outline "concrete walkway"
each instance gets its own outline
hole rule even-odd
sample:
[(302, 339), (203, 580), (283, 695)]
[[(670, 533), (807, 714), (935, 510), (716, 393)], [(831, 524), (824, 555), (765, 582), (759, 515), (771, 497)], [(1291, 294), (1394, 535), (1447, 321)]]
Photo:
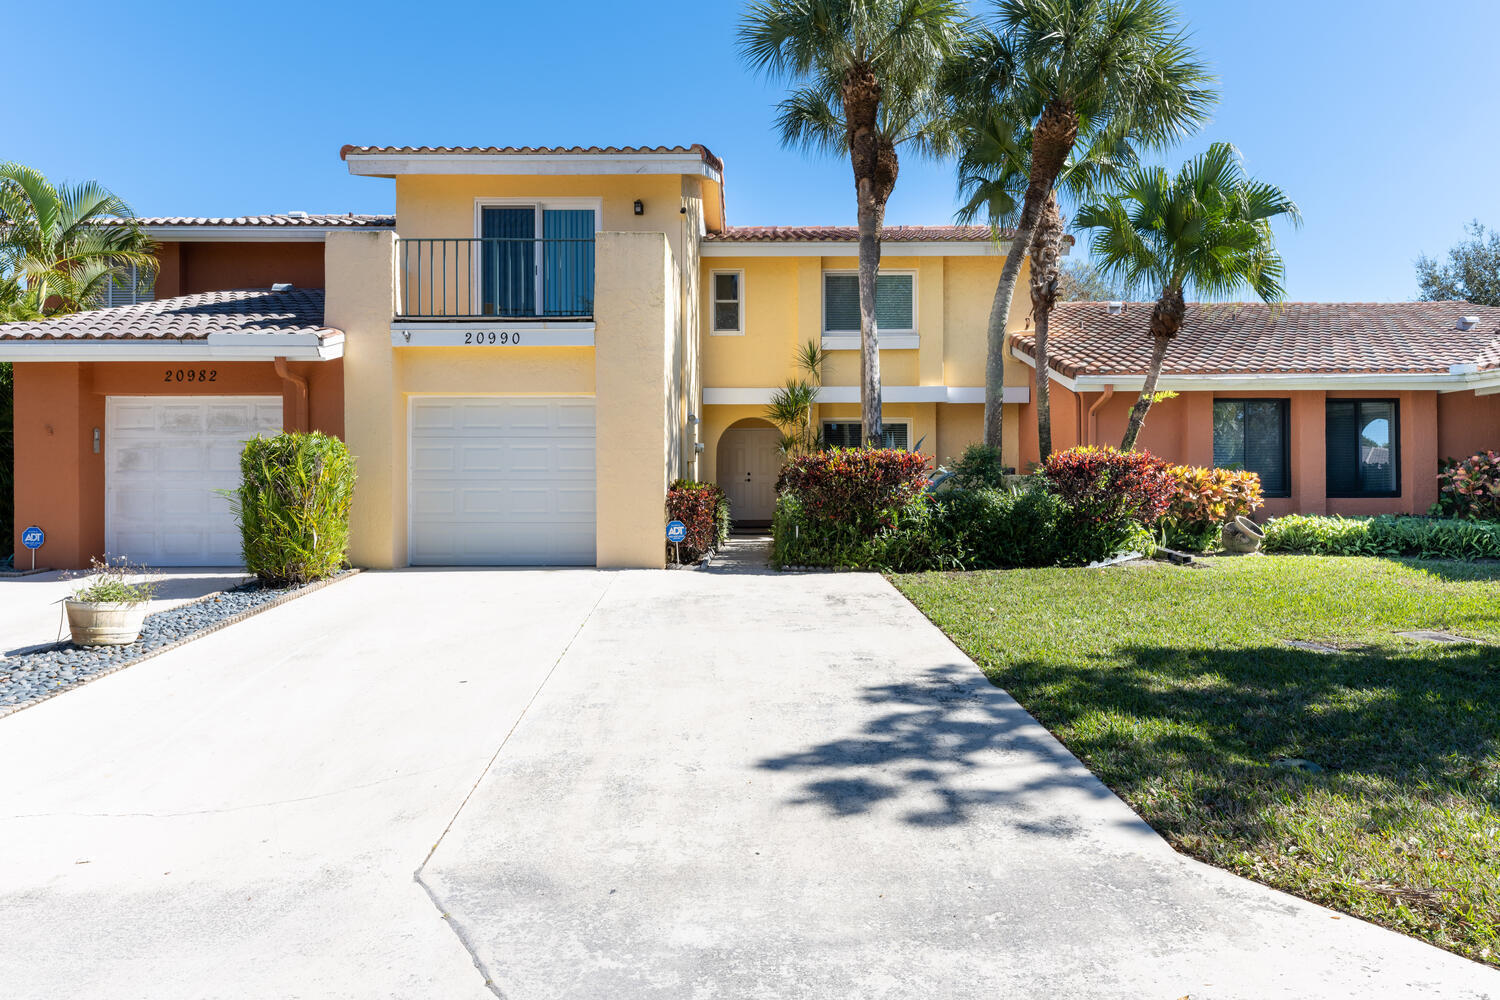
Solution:
[(661, 998), (1500, 997), (1500, 973), (1199, 865), (1173, 853), (878, 576), (746, 572), (453, 571), (364, 574), (0, 721), (0, 997), (179, 998)]

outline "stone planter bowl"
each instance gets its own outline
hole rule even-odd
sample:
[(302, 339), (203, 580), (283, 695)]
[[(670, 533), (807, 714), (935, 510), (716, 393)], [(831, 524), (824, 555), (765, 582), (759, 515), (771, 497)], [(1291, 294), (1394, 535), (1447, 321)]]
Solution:
[(72, 640), (76, 645), (88, 647), (126, 645), (136, 641), (142, 629), (149, 606), (148, 602), (137, 603), (103, 602), (82, 602), (69, 599), (66, 603), (66, 612)]
[(1246, 554), (1258, 551), (1265, 536), (1263, 531), (1253, 522), (1243, 516), (1238, 516), (1232, 521), (1226, 522), (1221, 529), (1221, 543), (1224, 549), (1230, 552)]

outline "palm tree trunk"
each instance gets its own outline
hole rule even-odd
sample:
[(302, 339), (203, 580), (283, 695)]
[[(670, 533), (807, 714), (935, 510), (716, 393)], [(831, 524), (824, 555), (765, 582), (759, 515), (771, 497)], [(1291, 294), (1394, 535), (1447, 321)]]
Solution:
[(1050, 312), (1055, 304), (1058, 291), (1059, 265), (1063, 227), (1055, 192), (1049, 192), (1037, 225), (1031, 251), (1032, 268), (1030, 285), (1035, 329), (1036, 363), (1036, 394), (1039, 458), (1044, 464), (1052, 452), (1050, 409), (1050, 369), (1048, 342)]
[(1002, 449), (1002, 412), (1004, 389), (1004, 362), (1006, 351), (1006, 327), (1023, 258), (1031, 245), (1046, 199), (1050, 194), (1077, 137), (1079, 125), (1078, 117), (1071, 104), (1054, 102), (1044, 108), (1033, 128), (1032, 159), (1022, 210), (993, 301), (988, 324), (984, 424), (984, 443)]
[(1153, 400), (1167, 349), (1171, 341), (1180, 330), (1185, 316), (1185, 304), (1180, 287), (1165, 289), (1153, 308), (1151, 320), (1151, 332), (1153, 339), (1153, 350), (1141, 393), (1132, 408), (1121, 448), (1122, 452), (1133, 449)]
[(861, 63), (849, 68), (843, 84), (843, 100), (849, 151), (857, 195), (859, 240), (859, 292), (861, 323), (861, 392), (863, 436), (867, 446), (879, 446), (883, 437), (879, 347), (875, 307), (878, 270), (881, 257), (881, 233), (887, 203), (895, 184), (899, 168), (894, 142), (879, 130), (879, 108), (884, 93), (877, 75), (869, 65)]
[(876, 313), (876, 291), (881, 252), (880, 234), (883, 224), (885, 204), (872, 196), (873, 183), (868, 178), (857, 181), (859, 196), (858, 218), (859, 228), (859, 294), (861, 337), (861, 418), (865, 446), (880, 447), (883, 438), (880, 362)]

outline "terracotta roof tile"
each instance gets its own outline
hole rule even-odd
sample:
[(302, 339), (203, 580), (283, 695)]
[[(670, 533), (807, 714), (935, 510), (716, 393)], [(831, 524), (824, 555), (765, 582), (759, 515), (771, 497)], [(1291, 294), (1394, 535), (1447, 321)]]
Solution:
[(690, 145), (659, 146), (506, 146), (368, 146), (346, 145), (340, 149), (341, 159), (346, 159), (350, 154), (403, 155), (415, 154), (472, 155), (628, 155), (697, 153), (712, 169), (723, 171), (723, 162), (702, 144), (695, 143)]
[(261, 334), (314, 333), (320, 336), (336, 332), (324, 326), (324, 291), (320, 289), (294, 289), (283, 293), (265, 289), (244, 289), (202, 293), (117, 307), (85, 311), (48, 319), (0, 324), (0, 340), (201, 340), (218, 333)]
[[(706, 234), (704, 238), (706, 242), (850, 242), (859, 240), (858, 228), (854, 226), (740, 226), (725, 228), (719, 232)], [(883, 229), (881, 238), (883, 242), (986, 242), (992, 239), (992, 232), (988, 226), (888, 226)], [(1013, 236), (1013, 230), (1006, 230), (1001, 233), (1002, 238)]]
[[(1453, 364), (1475, 364), (1482, 370), (1500, 367), (1500, 309), (1463, 302), (1409, 302), (1397, 303), (1189, 303), (1185, 324), (1166, 353), (1163, 374), (1310, 374), (1447, 373)], [(1060, 303), (1049, 318), (1049, 353), (1053, 370), (1067, 377), (1145, 374), (1152, 345), (1148, 330), (1151, 303), (1130, 302), (1119, 315), (1110, 315), (1105, 301)], [(1011, 334), (1011, 341), (1020, 352), (1035, 359), (1034, 333), (1029, 330)], [(1462, 316), (1478, 316), (1480, 324), (1465, 332), (1455, 327)]]
[[(390, 228), (395, 226), (395, 217), (390, 215), (348, 214), (294, 214), (285, 213), (240, 217), (138, 217), (133, 220), (135, 224), (146, 227), (191, 226), (217, 227), (356, 228)], [(126, 224), (126, 219), (106, 218), (99, 221), (108, 225)]]

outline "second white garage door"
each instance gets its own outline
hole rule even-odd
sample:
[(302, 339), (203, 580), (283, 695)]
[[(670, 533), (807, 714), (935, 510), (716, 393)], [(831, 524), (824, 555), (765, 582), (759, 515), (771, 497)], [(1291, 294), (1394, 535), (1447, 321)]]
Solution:
[(593, 565), (595, 561), (595, 412), (592, 398), (562, 397), (430, 397), (411, 400), (409, 561), (414, 565)]

